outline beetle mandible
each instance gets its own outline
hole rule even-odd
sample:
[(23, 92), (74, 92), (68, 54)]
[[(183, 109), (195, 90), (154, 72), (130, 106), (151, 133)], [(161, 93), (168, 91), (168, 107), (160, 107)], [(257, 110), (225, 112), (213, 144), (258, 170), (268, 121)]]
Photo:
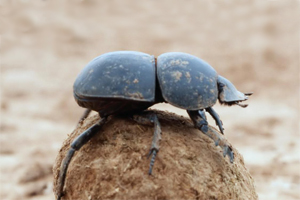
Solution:
[[(107, 117), (111, 115), (122, 114), (127, 114), (131, 116), (137, 121), (148, 121), (154, 124), (154, 134), (149, 153), (151, 157), (149, 172), (147, 173), (152, 174), (152, 170), (156, 156), (159, 150), (159, 141), (161, 137), (161, 130), (159, 120), (155, 113), (146, 114), (142, 112), (151, 106), (158, 103), (165, 102), (180, 108), (185, 109), (192, 120), (196, 128), (209, 137), (218, 145), (223, 138), (215, 135), (213, 136), (208, 133), (208, 123), (205, 115), (205, 111), (209, 113), (214, 119), (221, 133), (224, 134), (222, 123), (218, 115), (212, 107), (219, 99), (220, 104), (229, 105), (238, 105), (245, 108), (247, 104), (240, 104), (240, 102), (247, 100), (252, 93), (240, 93), (231, 82), (225, 78), (217, 74), (213, 67), (198, 57), (185, 53), (176, 52), (164, 53), (156, 58), (148, 54), (134, 51), (117, 51), (101, 55), (92, 60), (81, 72), (78, 76), (74, 84), (74, 96), (77, 103), (82, 107), (87, 108), (86, 117), (91, 109), (98, 112), (101, 118), (98, 122), (82, 133), (72, 142), (66, 156), (62, 162), (58, 182), (58, 191), (57, 198), (60, 199), (63, 195), (63, 190), (67, 169), (75, 151), (77, 151), (93, 137), (107, 121)], [(233, 163), (234, 157), (233, 151), (227, 142), (223, 140), (222, 145), (224, 158), (227, 154)]]

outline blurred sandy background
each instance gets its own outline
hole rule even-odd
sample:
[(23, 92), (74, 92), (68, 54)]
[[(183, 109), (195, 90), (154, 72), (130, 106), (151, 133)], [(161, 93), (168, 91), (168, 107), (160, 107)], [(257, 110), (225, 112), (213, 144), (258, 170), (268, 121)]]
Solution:
[[(0, 28), (1, 34), (1, 94), (0, 175), (0, 199), (53, 199), (51, 169), (58, 150), (67, 136), (74, 129), (83, 109), (77, 106), (72, 95), (72, 86), (77, 74), (91, 59), (103, 53), (118, 50), (137, 50), (157, 56), (163, 52), (178, 51), (186, 52), (202, 58), (211, 64), (219, 73), (233, 82), (241, 92), (255, 92), (248, 102), (249, 108), (214, 106), (224, 123), (226, 136), (244, 157), (247, 166), (254, 178), (260, 199), (300, 199), (300, 174), (299, 95), (299, 22), (300, 16), (299, 1), (288, 0), (284, 1), (174, 1), (169, 0), (161, 1), (150, 0), (144, 1), (89, 0), (79, 1), (34, 1), (0, 0), (1, 22)], [(185, 115), (185, 111), (161, 105), (158, 107)], [(210, 124), (215, 125), (211, 119)]]

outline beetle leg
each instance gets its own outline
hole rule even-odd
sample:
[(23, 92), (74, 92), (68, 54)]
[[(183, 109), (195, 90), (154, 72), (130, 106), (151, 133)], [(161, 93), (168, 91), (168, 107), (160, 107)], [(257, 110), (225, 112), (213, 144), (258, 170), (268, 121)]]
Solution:
[(222, 125), (223, 125), (223, 124), (219, 116), (215, 110), (211, 107), (204, 109), (213, 117), (215, 121), (217, 126), (218, 126), (221, 133), (224, 134), (224, 129)]
[(79, 122), (83, 121), (86, 117), (87, 118), (91, 111), (90, 109), (85, 109), (85, 110), (80, 119)]
[(152, 155), (150, 163), (150, 167), (148, 173), (150, 175), (152, 174), (152, 170), (155, 160), (157, 154), (159, 150), (159, 142), (161, 139), (161, 126), (158, 119), (157, 115), (154, 113), (150, 113), (145, 114), (135, 115), (133, 117), (133, 120), (137, 121), (139, 123), (146, 124), (150, 123), (154, 123), (154, 129), (155, 127), (154, 134), (150, 150), (148, 156), (148, 158)]
[(214, 141), (216, 146), (220, 146), (223, 150), (223, 156), (225, 157), (227, 154), (230, 159), (230, 162), (233, 163), (234, 157), (234, 153), (231, 146), (226, 140), (225, 138), (212, 128), (209, 127), (205, 116), (205, 112), (202, 110), (197, 111), (193, 111), (187, 110), (188, 113), (194, 124), (199, 130), (210, 138)]
[(107, 118), (105, 117), (100, 120), (95, 124), (86, 130), (77, 137), (71, 144), (66, 156), (63, 160), (61, 164), (60, 169), (59, 177), (57, 185), (58, 185), (58, 189), (57, 200), (60, 200), (63, 195), (64, 195), (63, 191), (66, 175), (68, 168), (70, 162), (75, 152), (76, 151), (77, 151), (93, 137), (100, 129), (106, 121)]

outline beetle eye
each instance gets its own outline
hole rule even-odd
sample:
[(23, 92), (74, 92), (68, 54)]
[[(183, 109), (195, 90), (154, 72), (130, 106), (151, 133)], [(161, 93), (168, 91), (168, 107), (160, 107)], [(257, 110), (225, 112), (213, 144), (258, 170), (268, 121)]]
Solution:
[(219, 87), (224, 87), (225, 85), (226, 84), (220, 83), (219, 82)]

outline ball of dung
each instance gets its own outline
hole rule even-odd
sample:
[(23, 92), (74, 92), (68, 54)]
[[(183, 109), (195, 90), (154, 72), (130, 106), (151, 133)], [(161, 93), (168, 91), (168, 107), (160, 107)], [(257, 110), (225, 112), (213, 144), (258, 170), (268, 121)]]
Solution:
[[(101, 129), (91, 140), (75, 153), (72, 159), (66, 176), (63, 199), (219, 199), (258, 199), (255, 191), (254, 182), (245, 165), (242, 157), (233, 146), (235, 160), (231, 164), (228, 157), (223, 157), (222, 149), (214, 144), (212, 140), (195, 128), (190, 119), (170, 113), (160, 111), (156, 111), (160, 122), (162, 131), (162, 138), (160, 142), (160, 149), (157, 155), (152, 175), (148, 175), (150, 159), (147, 158), (151, 145), (155, 126), (140, 124), (127, 117), (110, 117)], [(65, 141), (57, 157), (53, 168), (54, 176), (54, 193), (57, 194), (57, 182), (61, 163), (67, 152), (72, 141), (81, 133), (99, 120), (98, 114), (88, 118), (79, 124), (69, 137)]]

